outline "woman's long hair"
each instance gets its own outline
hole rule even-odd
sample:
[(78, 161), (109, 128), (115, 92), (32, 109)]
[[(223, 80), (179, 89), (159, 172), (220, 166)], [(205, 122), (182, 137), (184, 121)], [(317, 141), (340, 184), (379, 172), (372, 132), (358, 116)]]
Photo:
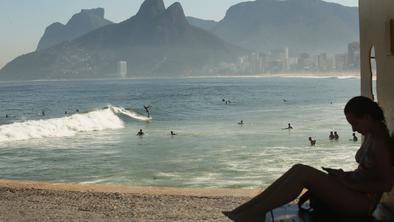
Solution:
[(391, 152), (392, 154), (392, 164), (394, 167), (394, 133), (390, 136), (388, 128), (387, 128), (385, 119), (383, 111), (379, 105), (368, 97), (361, 96), (357, 96), (349, 100), (344, 109), (344, 113), (353, 115), (358, 118), (361, 118), (365, 116), (365, 115), (369, 115), (372, 119), (383, 124), (387, 133), (388, 137), (390, 137), (392, 146)]
[(383, 111), (379, 105), (368, 97), (360, 96), (356, 96), (358, 97), (354, 97), (348, 101), (344, 109), (344, 113), (347, 114), (351, 114), (358, 118), (362, 118), (363, 117), (367, 114), (375, 121), (385, 123), (385, 119)]

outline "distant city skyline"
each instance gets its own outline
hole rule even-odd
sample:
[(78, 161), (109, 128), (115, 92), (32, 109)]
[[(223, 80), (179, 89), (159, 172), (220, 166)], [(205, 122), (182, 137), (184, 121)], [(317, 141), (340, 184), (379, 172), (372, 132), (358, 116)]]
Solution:
[[(0, 42), (0, 68), (18, 56), (24, 54), (34, 51), (47, 26), (54, 22), (59, 22), (65, 24), (71, 17), (82, 9), (87, 9), (100, 7), (105, 8), (105, 18), (115, 22), (123, 21), (136, 14), (140, 6), (144, 0), (115, 0), (111, 1), (103, 0), (69, 0), (65, 1), (57, 0), (36, 0), (32, 1), (20, 0), (0, 0), (0, 25), (1, 29)], [(231, 6), (241, 2), (245, 2), (247, 0), (178, 0), (182, 5), (186, 15), (204, 19), (219, 21), (224, 17), (227, 9)], [(358, 6), (358, 0), (325, 0), (331, 2), (353, 7)], [(166, 8), (177, 0), (164, 0)]]

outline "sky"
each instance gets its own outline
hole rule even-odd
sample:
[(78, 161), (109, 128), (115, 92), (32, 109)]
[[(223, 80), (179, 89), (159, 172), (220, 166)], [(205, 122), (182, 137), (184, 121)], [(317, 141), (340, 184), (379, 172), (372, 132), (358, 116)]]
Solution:
[[(71, 17), (82, 9), (88, 9), (100, 7), (105, 8), (105, 18), (114, 22), (119, 22), (127, 19), (136, 14), (143, 0), (0, 0), (0, 69), (6, 64), (18, 56), (24, 54), (34, 51), (47, 26), (55, 22), (66, 24)], [(181, 3), (187, 16), (191, 16), (199, 18), (219, 21), (223, 18), (228, 8), (233, 5), (248, 0), (164, 0), (166, 7), (177, 1)], [(347, 6), (358, 6), (358, 0), (325, 0), (325, 1), (338, 3)]]

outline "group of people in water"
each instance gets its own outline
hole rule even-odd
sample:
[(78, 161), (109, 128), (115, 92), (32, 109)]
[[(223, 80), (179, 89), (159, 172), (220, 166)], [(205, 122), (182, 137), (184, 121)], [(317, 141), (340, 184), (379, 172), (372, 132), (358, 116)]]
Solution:
[[(320, 211), (329, 212), (329, 215), (335, 215), (357, 217), (371, 217), (384, 192), (389, 192), (393, 186), (393, 168), (394, 144), (387, 127), (385, 121), (384, 113), (377, 103), (366, 97), (358, 96), (349, 100), (344, 108), (344, 113), (347, 121), (352, 127), (353, 131), (362, 134), (364, 138), (360, 148), (355, 155), (358, 166), (355, 170), (349, 171), (345, 171), (340, 168), (336, 169), (322, 167), (322, 170), (303, 164), (296, 164), (275, 181), (262, 192), (253, 198), (230, 211), (222, 213), (233, 221), (264, 222), (266, 214), (276, 208), (293, 201), (302, 194), (305, 189), (308, 191), (300, 198), (303, 200), (311, 199), (310, 204), (314, 210), (320, 209)], [(355, 134), (353, 134), (353, 141), (357, 141)], [(298, 207), (302, 207), (302, 200)]]
[[(337, 141), (339, 140), (339, 136), (337, 132), (335, 131), (331, 131), (329, 135), (329, 140), (332, 141)], [(351, 137), (350, 141), (357, 142), (358, 140), (358, 138), (354, 132), (353, 131), (352, 138)], [(311, 146), (315, 146), (316, 144), (316, 140), (312, 139), (312, 137), (309, 137), (308, 139), (310, 143)]]
[[(143, 136), (145, 134), (141, 128), (137, 133), (136, 135), (139, 136)], [(170, 131), (170, 135), (173, 136), (178, 134), (174, 133), (174, 131)]]
[(329, 135), (329, 140), (338, 140), (339, 138), (339, 134), (338, 136), (337, 131), (333, 131), (335, 132), (331, 131)]
[(227, 100), (223, 98), (222, 101), (223, 102), (226, 104), (230, 104), (232, 102), (229, 100)]
[[(42, 110), (40, 115), (42, 116), (46, 116), (46, 112), (43, 110)], [(9, 113), (5, 114), (5, 118), (9, 118), (11, 116), (8, 114)], [(74, 113), (79, 113), (79, 109), (76, 109)], [(70, 113), (67, 111), (65, 111), (64, 114), (67, 115)]]
[[(151, 105), (145, 106), (145, 105), (143, 106), (146, 113), (147, 113), (147, 117), (150, 117), (150, 110), (152, 106)], [(137, 133), (136, 135), (141, 137), (145, 134), (141, 128)], [(170, 135), (173, 136), (177, 135), (176, 134), (176, 133), (173, 132), (175, 131), (170, 131)]]

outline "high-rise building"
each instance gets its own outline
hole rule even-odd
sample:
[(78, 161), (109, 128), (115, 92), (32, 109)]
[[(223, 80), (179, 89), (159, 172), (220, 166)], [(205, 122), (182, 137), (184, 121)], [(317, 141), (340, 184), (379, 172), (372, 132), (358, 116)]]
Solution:
[(341, 71), (345, 70), (348, 63), (347, 60), (347, 54), (336, 54), (335, 57), (334, 62), (335, 70), (340, 71)]
[(352, 42), (348, 44), (347, 66), (350, 69), (358, 69), (360, 66), (360, 46), (358, 42)]
[(118, 64), (118, 74), (119, 74), (121, 78), (125, 78), (127, 75), (127, 62), (125, 61), (119, 61)]
[(317, 62), (318, 70), (321, 71), (331, 71), (333, 68), (333, 59), (325, 53), (320, 53), (317, 57)]

